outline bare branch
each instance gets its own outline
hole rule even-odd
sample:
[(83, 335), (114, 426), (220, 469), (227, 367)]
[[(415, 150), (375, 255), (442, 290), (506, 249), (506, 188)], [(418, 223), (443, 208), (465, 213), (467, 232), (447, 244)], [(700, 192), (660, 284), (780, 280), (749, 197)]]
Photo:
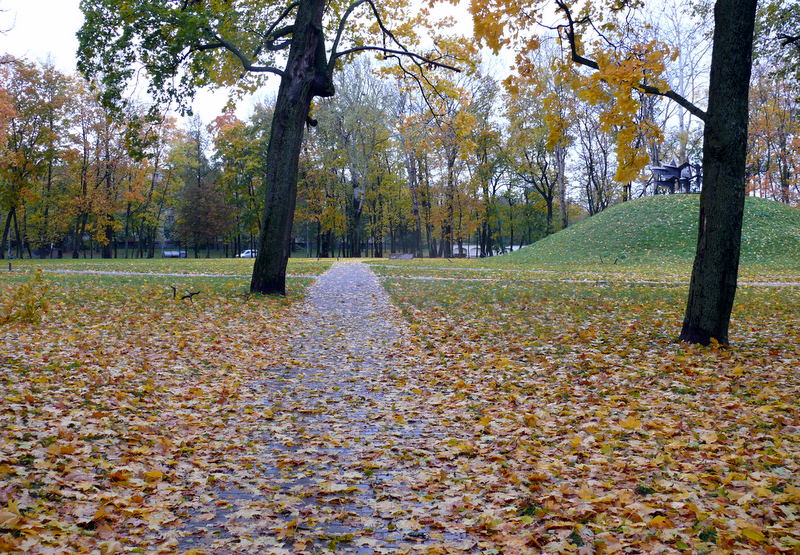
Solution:
[(276, 45), (276, 41), (293, 33), (294, 29), (294, 25), (288, 25), (276, 31), (265, 40), (263, 47), (270, 51), (277, 51), (285, 49), (290, 46), (292, 40), (288, 39)]
[(782, 40), (781, 46), (794, 45), (800, 47), (800, 35), (795, 36), (789, 35), (785, 33), (779, 33), (777, 36), (778, 39)]
[[(290, 46), (291, 42), (287, 40), (275, 46), (275, 41), (293, 32), (293, 25), (284, 26), (276, 31), (279, 24), (288, 17), (292, 10), (299, 6), (299, 2), (295, 1), (288, 5), (272, 23), (265, 33), (259, 33), (263, 39), (262, 43), (258, 45), (253, 54), (253, 58), (257, 59), (261, 52), (265, 49), (269, 51), (280, 51)], [(256, 32), (251, 30), (251, 33)]]
[[(438, 126), (438, 120), (444, 114), (438, 114), (435, 109), (431, 104), (425, 91), (423, 84), (418, 75), (413, 72), (406, 69), (402, 62), (402, 58), (396, 55), (387, 55), (387, 58), (395, 58), (403, 74), (411, 78), (416, 82), (422, 97), (429, 111), (436, 121)], [(435, 87), (431, 87), (441, 98), (442, 96)], [(429, 81), (425, 78), (426, 82), (431, 85)]]
[(381, 52), (387, 55), (404, 56), (412, 59), (422, 64), (427, 64), (457, 72), (461, 71), (460, 69), (449, 65), (412, 52), (397, 50), (376, 46), (362, 46), (360, 47), (355, 47), (338, 53), (336, 57), (337, 58), (353, 53), (365, 51), (376, 51)]
[(684, 97), (672, 90), (666, 91), (662, 91), (655, 87), (642, 83), (638, 83), (635, 87), (645, 93), (668, 98), (676, 103), (685, 109), (693, 115), (703, 121), (707, 121), (707, 113)]
[(288, 6), (285, 9), (279, 16), (272, 24), (268, 30), (266, 31), (265, 35), (268, 39), (272, 35), (275, 30), (282, 20), (283, 21), (291, 12), (291, 11), (299, 6), (299, 2), (295, 1), (297, 2), (293, 2)]
[(336, 35), (331, 50), (331, 55), (328, 66), (329, 72), (332, 71), (334, 65), (337, 58), (337, 50), (349, 17), (356, 8), (364, 4), (368, 0), (358, 0), (351, 4), (347, 9), (340, 20)]
[(272, 66), (261, 66), (253, 64), (236, 46), (218, 36), (215, 36), (216, 43), (209, 44), (205, 49), (218, 48), (223, 48), (227, 50), (237, 57), (242, 65), (243, 69), (246, 71), (257, 73), (273, 73), (282, 77), (284, 72)]

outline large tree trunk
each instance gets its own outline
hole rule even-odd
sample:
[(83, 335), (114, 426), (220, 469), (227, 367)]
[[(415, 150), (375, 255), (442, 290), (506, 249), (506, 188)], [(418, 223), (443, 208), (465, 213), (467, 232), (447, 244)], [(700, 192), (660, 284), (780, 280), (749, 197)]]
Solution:
[(728, 343), (728, 327), (737, 285), (745, 191), (745, 170), (748, 120), (748, 99), (756, 0), (718, 0), (715, 6), (715, 24), (709, 86), (709, 98), (703, 150), (703, 187), (701, 198), (697, 251), (692, 273), (688, 300), (680, 340), (707, 345), (714, 339), (720, 343)]
[(305, 0), (299, 3), (289, 55), (277, 96), (266, 159), (266, 198), (257, 255), (254, 265), (250, 291), (269, 294), (277, 293), (286, 295), (286, 268), (290, 252), (291, 235), (295, 205), (298, 165), (304, 129), (309, 113), (310, 104), (314, 96), (331, 96), (335, 93), (332, 81), (327, 71), (324, 40), (322, 29), (322, 18), (325, 0)]

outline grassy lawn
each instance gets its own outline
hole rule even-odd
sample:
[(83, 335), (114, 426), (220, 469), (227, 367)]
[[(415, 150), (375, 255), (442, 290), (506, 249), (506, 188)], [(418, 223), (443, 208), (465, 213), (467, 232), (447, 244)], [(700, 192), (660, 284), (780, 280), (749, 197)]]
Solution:
[[(199, 259), (189, 258), (184, 259), (170, 258), (138, 259), (66, 259), (33, 259), (11, 260), (12, 268), (20, 270), (34, 270), (40, 268), (44, 270), (77, 270), (151, 273), (216, 274), (248, 276), (252, 273), (254, 259), (219, 258)], [(291, 258), (288, 263), (287, 273), (293, 275), (304, 275), (315, 276), (327, 270), (332, 264), (331, 259), (323, 260), (300, 258)], [(4, 271), (7, 267), (8, 261), (3, 261), (0, 266)]]
[[(604, 267), (608, 265), (635, 267), (670, 266), (690, 266), (696, 249), (699, 202), (699, 195), (671, 195), (644, 198), (616, 205), (596, 215), (510, 255), (484, 260), (485, 264), (491, 266), (514, 264), (545, 266), (588, 265)], [(745, 205), (741, 261), (744, 267), (755, 266), (800, 271), (800, 210), (791, 206), (759, 198), (747, 197)]]

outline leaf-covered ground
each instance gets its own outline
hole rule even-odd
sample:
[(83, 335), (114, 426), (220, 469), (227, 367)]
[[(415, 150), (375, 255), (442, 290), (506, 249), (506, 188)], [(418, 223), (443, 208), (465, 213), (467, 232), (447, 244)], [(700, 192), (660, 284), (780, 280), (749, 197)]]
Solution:
[[(0, 392), (0, 552), (62, 552), (99, 550), (106, 553), (132, 549), (174, 551), (187, 500), (210, 495), (214, 483), (242, 469), (242, 460), (249, 451), (253, 421), (243, 418), (240, 396), (255, 372), (274, 365), (286, 340), (285, 322), (292, 303), (279, 299), (244, 296), (245, 284), (233, 279), (96, 276), (92, 275), (48, 277), (42, 286), (49, 308), (41, 323), (12, 322), (2, 327)], [(4, 301), (27, 278), (14, 275), (5, 279)], [(191, 301), (173, 299), (170, 285), (177, 285), (179, 295), (189, 291), (202, 292)], [(311, 280), (291, 280), (290, 286), (295, 298)]]
[(800, 545), (798, 524), (800, 437), (797, 399), (800, 392), (800, 287), (741, 287), (734, 316), (731, 348), (696, 348), (676, 343), (686, 287), (601, 281), (591, 283), (531, 282), (484, 274), (483, 281), (408, 279), (414, 270), (386, 264), (374, 266), (411, 322), (423, 357), (419, 362), (422, 382), (439, 383), (443, 414), (473, 431), (463, 469), (465, 505), (484, 515), (474, 528), (503, 550), (557, 551), (700, 552), (716, 549), (740, 552), (797, 551)]
[[(589, 270), (576, 281), (566, 272), (545, 273), (527, 268), (480, 269), (465, 263), (373, 264), (407, 321), (387, 309), (365, 321), (358, 299), (381, 296), (367, 287), (331, 300), (319, 317), (302, 300), (311, 279), (291, 279), (289, 300), (246, 296), (245, 261), (228, 262), (230, 270), (172, 260), (167, 267), (141, 270), (186, 276), (44, 274), (49, 308), (40, 323), (11, 320), (0, 328), (0, 552), (329, 552), (529, 553), (534, 552), (796, 552), (800, 547), (799, 420), (800, 286), (743, 286), (739, 292), (729, 348), (696, 348), (674, 343), (685, 298), (684, 269)], [(32, 274), (2, 274), (1, 307)], [(360, 346), (367, 328), (393, 327), (400, 339), (374, 337)], [(181, 292), (201, 290), (192, 302), (172, 299), (171, 284)], [(112, 269), (138, 272), (133, 262)]]

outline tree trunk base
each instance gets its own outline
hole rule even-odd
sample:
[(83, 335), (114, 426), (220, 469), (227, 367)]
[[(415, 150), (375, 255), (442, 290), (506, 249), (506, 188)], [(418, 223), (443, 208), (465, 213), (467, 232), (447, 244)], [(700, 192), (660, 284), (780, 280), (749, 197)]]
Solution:
[[(693, 344), (697, 344), (707, 346), (712, 343), (712, 336), (707, 330), (692, 326), (684, 325), (679, 338), (680, 341)], [(728, 341), (720, 341), (715, 338), (713, 338), (721, 343), (725, 343)]]
[(256, 280), (254, 276), (251, 282), (250, 291), (252, 293), (257, 293), (267, 295), (277, 295), (286, 296), (285, 277), (273, 279), (262, 279)]

